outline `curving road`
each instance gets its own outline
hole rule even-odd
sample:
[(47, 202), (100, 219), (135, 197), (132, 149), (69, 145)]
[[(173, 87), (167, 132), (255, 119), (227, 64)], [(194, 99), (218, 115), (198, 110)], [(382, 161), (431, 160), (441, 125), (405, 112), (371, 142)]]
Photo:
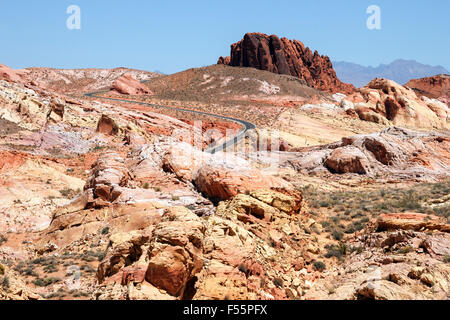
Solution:
[(218, 146), (210, 147), (204, 151), (209, 153), (214, 154), (223, 150), (238, 143), (242, 138), (244, 138), (247, 132), (256, 128), (256, 125), (250, 122), (230, 117), (223, 116), (205, 112), (198, 111), (182, 108), (165, 106), (156, 104), (152, 104), (143, 102), (139, 102), (131, 100), (112, 98), (99, 96), (99, 94), (105, 93), (110, 91), (99, 91), (85, 94), (86, 97), (90, 97), (102, 99), (119, 102), (132, 103), (140, 105), (144, 105), (156, 108), (161, 108), (171, 110), (186, 112), (215, 118), (225, 120), (231, 121), (240, 124), (245, 128), (241, 132), (231, 139)]

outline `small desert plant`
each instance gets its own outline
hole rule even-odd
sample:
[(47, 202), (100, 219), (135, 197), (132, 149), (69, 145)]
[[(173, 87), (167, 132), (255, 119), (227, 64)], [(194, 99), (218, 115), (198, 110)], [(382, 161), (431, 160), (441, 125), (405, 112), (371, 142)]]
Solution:
[(450, 255), (445, 255), (443, 259), (443, 262), (446, 263), (450, 263)]
[(94, 268), (89, 265), (85, 265), (80, 268), (80, 269), (85, 272), (88, 273), (94, 273), (97, 271)]
[(106, 235), (109, 234), (110, 230), (108, 226), (104, 228), (103, 228), (101, 232), (102, 235)]
[(351, 251), (352, 253), (355, 252), (358, 254), (361, 254), (363, 252), (363, 248), (361, 247), (352, 247)]
[(314, 261), (313, 265), (316, 270), (321, 272), (325, 270), (326, 268), (326, 264), (321, 261)]
[(325, 248), (327, 249), (327, 253), (325, 255), (326, 258), (336, 257), (337, 258), (340, 260), (346, 255), (348, 251), (348, 246), (343, 243), (338, 244), (340, 245), (327, 245)]
[(8, 289), (10, 285), (10, 283), (9, 278), (6, 276), (5, 276), (1, 279), (0, 280), (0, 284), (3, 288)]
[(338, 241), (342, 240), (342, 239), (344, 235), (341, 231), (335, 230), (333, 232), (332, 230), (332, 235), (333, 239), (337, 240)]
[(406, 254), (414, 250), (413, 249), (411, 246), (407, 245), (407, 246), (402, 247), (397, 250), (398, 253), (402, 254)]
[(274, 285), (280, 288), (284, 287), (283, 286), (283, 282), (284, 283), (282, 279), (279, 277), (277, 277), (273, 279), (273, 281)]
[(44, 266), (43, 271), (46, 273), (55, 273), (59, 271), (58, 267), (57, 266), (53, 264), (49, 264), (49, 265)]
[(264, 288), (266, 285), (266, 278), (262, 277), (264, 278), (261, 278), (260, 283), (260, 288)]
[(247, 274), (248, 270), (247, 266), (243, 263), (241, 263), (238, 268), (239, 271), (245, 274)]
[(62, 196), (66, 198), (71, 198), (75, 195), (76, 195), (78, 191), (67, 188), (68, 189), (64, 189), (59, 191)]
[(47, 278), (41, 279), (43, 278), (38, 278), (34, 280), (33, 279), (33, 284), (39, 287), (46, 287), (55, 283), (57, 283), (61, 281), (61, 280), (62, 279), (56, 278), (50, 277), (52, 278)]
[(0, 245), (4, 244), (3, 243), (7, 242), (8, 239), (4, 235), (0, 234)]

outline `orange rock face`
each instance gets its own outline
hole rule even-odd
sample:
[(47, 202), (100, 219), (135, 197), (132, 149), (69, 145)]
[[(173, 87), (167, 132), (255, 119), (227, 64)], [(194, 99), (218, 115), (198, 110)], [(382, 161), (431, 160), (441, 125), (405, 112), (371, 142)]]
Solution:
[(402, 213), (382, 214), (377, 222), (377, 231), (396, 230), (411, 230), (418, 231), (422, 229), (434, 230), (438, 230), (444, 232), (450, 232), (450, 225), (445, 223), (443, 220), (438, 217), (419, 213), (406, 213)]
[(11, 168), (17, 167), (24, 163), (28, 155), (17, 152), (0, 151), (0, 173), (7, 170)]
[(337, 92), (350, 93), (355, 90), (354, 85), (342, 83), (337, 77), (329, 57), (319, 55), (318, 51), (313, 52), (301, 42), (296, 40), (289, 40), (285, 38), (280, 38), (275, 35), (270, 36), (260, 33), (247, 33), (242, 40), (236, 43), (231, 46), (231, 58), (223, 57), (219, 59), (218, 63), (239, 67), (249, 67), (269, 71), (274, 73), (290, 75), (297, 77), (306, 81), (309, 86), (325, 91), (336, 93)]
[(441, 101), (425, 96), (407, 86), (400, 85), (390, 80), (376, 78), (363, 87), (348, 97), (347, 100), (354, 103), (355, 109), (361, 120), (371, 121), (376, 123), (387, 124), (389, 120), (395, 125), (420, 127), (427, 128), (442, 128), (446, 129), (450, 126), (447, 120), (449, 116), (449, 108), (443, 103), (444, 97)]
[(341, 173), (355, 173), (364, 174), (368, 172), (369, 162), (365, 155), (361, 151), (355, 147), (348, 147), (338, 148), (334, 150), (325, 162), (325, 164), (332, 172)]
[(4, 65), (0, 64), (0, 80), (4, 80), (10, 82), (20, 82), (23, 80), (22, 79), (19, 73), (15, 71)]
[(293, 189), (293, 187), (287, 182), (279, 178), (262, 174), (261, 171), (255, 169), (245, 168), (241, 170), (232, 170), (220, 168), (216, 168), (206, 165), (199, 170), (198, 175), (195, 180), (195, 182), (199, 190), (212, 198), (220, 200), (227, 200), (239, 194), (240, 194), (259, 189), (269, 188), (282, 188)]
[(430, 98), (438, 99), (448, 104), (450, 100), (450, 75), (438, 75), (436, 76), (419, 79), (414, 79), (408, 82), (406, 85), (416, 91), (418, 95), (426, 96)]
[(113, 84), (112, 89), (117, 92), (121, 94), (130, 95), (138, 95), (151, 94), (151, 91), (144, 85), (135, 79), (130, 75), (126, 74), (116, 80)]

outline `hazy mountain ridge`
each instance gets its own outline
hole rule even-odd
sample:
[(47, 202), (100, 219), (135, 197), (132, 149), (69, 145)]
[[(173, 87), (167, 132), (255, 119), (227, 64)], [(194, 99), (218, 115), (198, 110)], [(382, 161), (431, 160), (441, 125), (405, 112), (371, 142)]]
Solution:
[(333, 62), (333, 65), (339, 79), (344, 82), (353, 84), (357, 87), (362, 87), (375, 78), (386, 78), (401, 84), (405, 84), (411, 79), (428, 77), (440, 74), (449, 74), (450, 72), (441, 66), (433, 66), (420, 63), (414, 60), (407, 60), (399, 59), (387, 65), (383, 63), (377, 67), (368, 66), (368, 67), (353, 63), (340, 61)]

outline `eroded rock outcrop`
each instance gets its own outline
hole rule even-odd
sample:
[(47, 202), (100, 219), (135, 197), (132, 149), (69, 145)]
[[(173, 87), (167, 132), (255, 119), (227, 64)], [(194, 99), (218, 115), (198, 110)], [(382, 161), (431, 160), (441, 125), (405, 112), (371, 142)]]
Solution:
[(280, 38), (275, 35), (270, 36), (260, 33), (247, 33), (242, 40), (236, 43), (231, 46), (231, 57), (221, 57), (218, 62), (220, 64), (225, 64), (236, 67), (249, 67), (281, 74), (291, 75), (306, 81), (309, 86), (325, 91), (351, 93), (356, 89), (352, 85), (343, 83), (338, 79), (334, 70), (330, 59), (326, 56), (321, 56), (317, 51), (313, 52), (301, 42), (296, 40), (289, 40), (285, 38)]
[(138, 95), (151, 94), (151, 91), (146, 86), (135, 79), (134, 79), (132, 75), (128, 74), (125, 74), (119, 78), (114, 82), (112, 86), (112, 90), (116, 91), (121, 94), (128, 95)]
[(443, 102), (449, 104), (450, 102), (450, 75), (436, 75), (436, 76), (410, 80), (405, 86), (412, 88), (416, 92), (418, 96), (425, 96), (431, 99), (438, 99)]
[(449, 225), (444, 223), (437, 225), (437, 217), (430, 217), (428, 222), (423, 215), (414, 213), (402, 213), (382, 216), (380, 221), (374, 223), (374, 230), (370, 226), (363, 235), (358, 236), (348, 243), (349, 256), (343, 265), (337, 267), (324, 278), (316, 282), (312, 288), (306, 295), (306, 299), (355, 300), (389, 300), (448, 299), (449, 292), (450, 268), (447, 259), (450, 252), (450, 236), (448, 232)]
[(264, 174), (259, 170), (248, 167), (237, 167), (233, 169), (228, 168), (214, 167), (210, 165), (204, 165), (198, 172), (194, 181), (198, 189), (212, 199), (221, 200), (227, 200), (241, 193), (247, 193), (258, 189), (271, 188), (278, 188), (295, 189), (287, 181), (275, 176)]
[(416, 213), (396, 213), (394, 214), (382, 214), (376, 223), (376, 230), (379, 231), (406, 230), (420, 231), (423, 230), (437, 230), (442, 232), (446, 232), (450, 233), (450, 225), (448, 224), (441, 218), (424, 214)]
[(345, 101), (350, 101), (354, 109), (362, 120), (384, 124), (391, 123), (395, 125), (408, 126), (422, 128), (449, 128), (450, 110), (448, 105), (434, 98), (430, 98), (419, 94), (409, 87), (400, 85), (391, 80), (383, 79), (374, 79), (366, 85), (353, 94), (347, 97)]
[(26, 285), (17, 275), (14, 271), (1, 264), (0, 265), (0, 300), (40, 300), (43, 298), (41, 296), (34, 292), (29, 288)]
[(302, 194), (296, 190), (291, 192), (264, 189), (255, 191), (248, 195), (239, 195), (228, 201), (220, 203), (215, 215), (201, 218), (185, 207), (174, 207), (166, 209), (161, 219), (145, 229), (127, 234), (121, 233), (112, 235), (105, 258), (100, 265), (97, 275), (100, 282), (95, 295), (98, 299), (114, 298), (119, 299), (204, 299), (285, 299), (292, 295), (298, 296), (304, 284), (315, 276), (302, 269), (302, 265), (299, 260), (309, 239), (304, 238), (300, 225), (310, 225), (314, 223), (301, 215), (302, 207)]
[(289, 164), (299, 171), (308, 172), (322, 172), (326, 170), (337, 174), (354, 173), (382, 176), (387, 174), (390, 178), (413, 179), (420, 179), (426, 181), (431, 181), (448, 177), (450, 166), (450, 136), (445, 132), (418, 132), (397, 127), (391, 127), (381, 132), (367, 135), (360, 135), (344, 138), (340, 142), (319, 147), (307, 148), (295, 154), (298, 158), (289, 160)]

